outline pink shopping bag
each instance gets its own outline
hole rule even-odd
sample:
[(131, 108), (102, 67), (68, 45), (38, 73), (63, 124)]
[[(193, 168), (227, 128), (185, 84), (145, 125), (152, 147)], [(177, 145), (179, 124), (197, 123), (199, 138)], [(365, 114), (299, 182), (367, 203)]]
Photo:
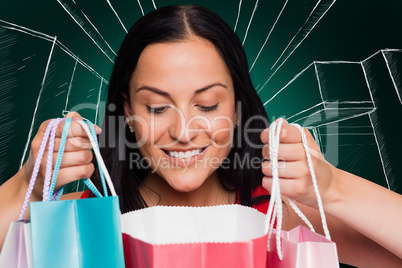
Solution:
[[(280, 231), (282, 248), (283, 259), (280, 260), (277, 253), (277, 248), (273, 246), (268, 252), (267, 259), (267, 267), (273, 267), (277, 268), (281, 267), (304, 268), (320, 268), (324, 267), (326, 268), (339, 267), (336, 247), (335, 243), (303, 226), (299, 226), (289, 231)], [(275, 236), (278, 231), (274, 229), (273, 235), (270, 239), (270, 244), (275, 245)]]
[(152, 268), (173, 267), (189, 267), (196, 268), (206, 267), (210, 268), (217, 267), (247, 268), (245, 267), (265, 268), (266, 262), (266, 256), (267, 236), (263, 231), (265, 215), (252, 208), (236, 205), (224, 205), (209, 207), (153, 207), (127, 213), (122, 216), (122, 228), (126, 267)]

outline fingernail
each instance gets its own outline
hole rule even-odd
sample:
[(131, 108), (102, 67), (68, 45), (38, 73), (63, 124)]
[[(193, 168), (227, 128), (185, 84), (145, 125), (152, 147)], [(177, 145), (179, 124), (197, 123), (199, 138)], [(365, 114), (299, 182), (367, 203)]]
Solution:
[(102, 131), (103, 130), (99, 127), (95, 125), (95, 130), (97, 135), (99, 135)]
[(281, 129), (280, 138), (284, 138), (286, 135), (286, 130), (285, 129)]
[(73, 119), (71, 120), (83, 120), (79, 117), (75, 116), (71, 118)]

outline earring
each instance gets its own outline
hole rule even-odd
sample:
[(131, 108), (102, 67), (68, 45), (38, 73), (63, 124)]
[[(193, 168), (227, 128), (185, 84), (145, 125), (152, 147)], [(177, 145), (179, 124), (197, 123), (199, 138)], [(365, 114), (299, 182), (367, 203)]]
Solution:
[(129, 125), (129, 129), (132, 134), (135, 130), (134, 127)]

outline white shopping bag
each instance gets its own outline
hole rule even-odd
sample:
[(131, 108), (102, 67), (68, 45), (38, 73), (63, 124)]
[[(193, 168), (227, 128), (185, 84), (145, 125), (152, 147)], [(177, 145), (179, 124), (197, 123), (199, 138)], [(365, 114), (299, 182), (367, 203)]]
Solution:
[(11, 223), (4, 242), (2, 250), (0, 254), (0, 267), (3, 268), (9, 267), (16, 268), (33, 268), (32, 257), (32, 249), (31, 242), (30, 223), (28, 218), (27, 220), (23, 220), (15, 221)]

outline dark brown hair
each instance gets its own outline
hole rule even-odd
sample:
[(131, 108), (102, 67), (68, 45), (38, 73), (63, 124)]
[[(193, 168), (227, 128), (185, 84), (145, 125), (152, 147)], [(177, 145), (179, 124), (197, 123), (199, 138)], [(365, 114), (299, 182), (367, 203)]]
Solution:
[[(185, 39), (190, 34), (201, 37), (211, 42), (216, 48), (225, 62), (229, 70), (233, 81), (236, 101), (241, 103), (240, 122), (245, 122), (252, 117), (257, 119), (251, 121), (247, 128), (257, 130), (261, 130), (267, 127), (268, 119), (264, 107), (253, 86), (249, 75), (247, 59), (241, 43), (237, 36), (226, 22), (216, 14), (205, 8), (194, 5), (182, 6), (177, 5), (163, 7), (148, 13), (136, 22), (129, 31), (118, 52), (108, 89), (108, 105), (114, 104), (117, 109), (107, 109), (105, 116), (103, 127), (102, 139), (109, 142), (101, 151), (118, 193), (122, 212), (132, 211), (147, 206), (141, 196), (138, 188), (148, 172), (147, 168), (130, 168), (128, 159), (130, 153), (140, 153), (138, 148), (125, 148), (125, 161), (119, 161), (119, 141), (121, 144), (123, 138), (135, 143), (135, 135), (130, 134), (127, 126), (121, 135), (115, 135), (119, 131), (117, 123), (111, 129), (111, 120), (124, 115), (124, 105), (123, 93), (129, 96), (129, 83), (139, 58), (145, 47), (154, 43), (172, 42)], [(241, 204), (251, 206), (253, 202), (251, 197), (253, 189), (261, 184), (263, 176), (260, 168), (254, 168), (247, 164), (240, 168), (233, 165), (228, 168), (218, 168), (218, 174), (222, 185), (229, 191), (237, 191)], [(230, 163), (234, 163), (236, 155), (250, 160), (256, 157), (262, 158), (261, 150), (262, 145), (257, 131), (248, 133), (248, 142), (235, 131), (234, 136), (234, 144), (228, 157)], [(99, 187), (99, 180), (94, 177), (94, 182)], [(112, 131), (116, 137), (111, 136)]]

